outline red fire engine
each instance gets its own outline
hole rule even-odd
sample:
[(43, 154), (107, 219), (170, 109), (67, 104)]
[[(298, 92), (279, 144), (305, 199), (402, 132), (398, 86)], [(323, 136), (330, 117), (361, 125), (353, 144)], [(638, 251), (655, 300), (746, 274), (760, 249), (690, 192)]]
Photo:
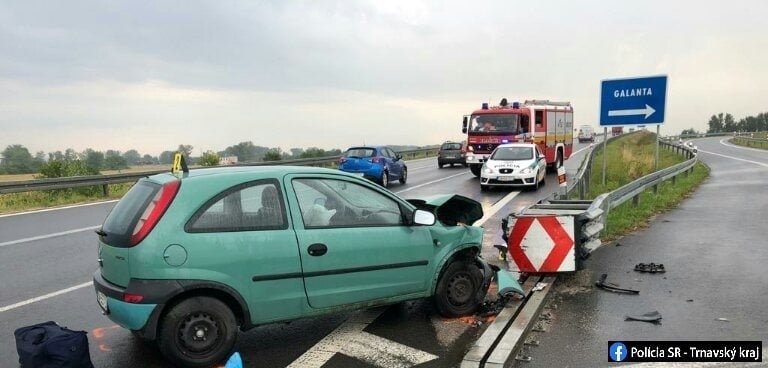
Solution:
[(470, 116), (464, 116), (462, 132), (467, 134), (467, 148), (466, 161), (474, 175), (479, 177), (483, 164), (498, 145), (506, 143), (523, 142), (532, 142), (537, 144), (545, 154), (546, 160), (549, 167), (555, 169), (563, 165), (563, 161), (570, 157), (573, 147), (573, 109), (569, 102), (558, 102), (546, 100), (527, 100), (522, 104), (515, 102), (509, 104), (503, 98), (499, 106), (489, 107), (487, 103), (483, 103), (481, 109), (475, 110)]

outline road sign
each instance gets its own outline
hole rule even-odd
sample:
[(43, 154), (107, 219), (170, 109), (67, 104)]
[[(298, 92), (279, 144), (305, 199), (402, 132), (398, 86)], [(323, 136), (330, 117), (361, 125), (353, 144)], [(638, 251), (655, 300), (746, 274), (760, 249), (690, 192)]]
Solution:
[(601, 84), (600, 119), (600, 126), (647, 124), (660, 124), (664, 122), (666, 97), (667, 76), (646, 77), (608, 80), (603, 80)]
[(531, 273), (544, 272), (567, 272), (576, 270), (575, 258), (574, 223), (574, 216), (531, 216), (529, 217), (518, 217), (512, 227), (508, 243), (508, 250), (518, 271)]

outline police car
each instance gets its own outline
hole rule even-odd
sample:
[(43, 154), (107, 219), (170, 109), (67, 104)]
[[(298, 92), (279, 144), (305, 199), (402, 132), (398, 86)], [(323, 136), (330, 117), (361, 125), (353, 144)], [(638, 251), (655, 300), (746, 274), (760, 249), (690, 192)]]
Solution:
[(486, 190), (492, 187), (503, 186), (512, 187), (527, 186), (536, 190), (545, 182), (546, 168), (546, 159), (538, 146), (531, 143), (512, 143), (499, 145), (492, 153), (481, 169), (480, 181), (482, 190)]

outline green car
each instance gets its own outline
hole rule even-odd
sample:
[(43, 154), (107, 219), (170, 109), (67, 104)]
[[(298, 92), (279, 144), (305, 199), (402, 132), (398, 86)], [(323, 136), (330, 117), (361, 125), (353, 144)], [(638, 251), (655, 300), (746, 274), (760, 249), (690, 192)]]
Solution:
[(98, 261), (100, 266), (93, 277), (99, 305), (109, 318), (141, 339), (156, 341), (162, 353), (173, 363), (185, 366), (208, 366), (222, 361), (231, 353), (239, 330), (245, 331), (258, 325), (431, 297), (442, 316), (471, 315), (484, 298), (493, 273), (488, 264), (479, 257), (483, 228), (469, 226), (484, 215), (479, 203), (463, 196), (447, 195), (406, 201), (387, 190), (357, 176), (335, 170), (309, 167), (276, 166), (201, 169), (178, 174), (160, 174), (139, 180), (112, 210), (99, 231)]

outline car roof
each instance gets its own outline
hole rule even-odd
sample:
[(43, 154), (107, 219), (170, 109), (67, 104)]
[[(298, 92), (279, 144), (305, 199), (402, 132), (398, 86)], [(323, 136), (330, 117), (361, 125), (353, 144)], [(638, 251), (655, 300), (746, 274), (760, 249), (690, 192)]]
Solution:
[(497, 147), (500, 148), (517, 147), (521, 147), (532, 148), (536, 146), (536, 144), (530, 143), (505, 143), (507, 144), (502, 144)]
[(155, 181), (164, 182), (177, 177), (183, 181), (188, 180), (194, 180), (205, 177), (226, 176), (244, 174), (257, 174), (264, 177), (281, 177), (288, 174), (338, 174), (351, 175), (339, 170), (325, 168), (306, 166), (293, 166), (286, 165), (282, 166), (234, 166), (192, 169), (187, 173), (176, 175), (170, 173), (163, 173), (154, 175), (149, 177)]
[(353, 149), (378, 149), (385, 148), (388, 146), (378, 145), (362, 145), (360, 146), (353, 146), (347, 149), (347, 151)]

